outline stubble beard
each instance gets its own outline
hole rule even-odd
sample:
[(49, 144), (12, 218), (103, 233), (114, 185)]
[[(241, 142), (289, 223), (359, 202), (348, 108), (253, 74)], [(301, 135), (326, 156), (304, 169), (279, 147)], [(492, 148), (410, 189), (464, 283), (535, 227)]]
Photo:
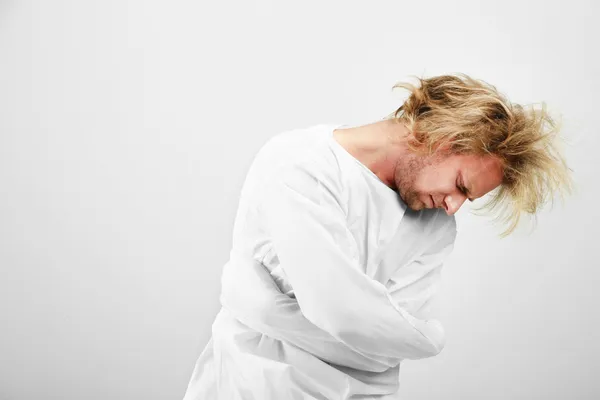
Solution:
[(415, 189), (415, 183), (420, 172), (425, 167), (431, 164), (432, 160), (427, 157), (420, 156), (415, 154), (408, 154), (398, 162), (395, 172), (395, 180), (399, 195), (405, 204), (411, 209), (417, 211), (427, 207), (427, 205), (419, 198), (419, 194)]

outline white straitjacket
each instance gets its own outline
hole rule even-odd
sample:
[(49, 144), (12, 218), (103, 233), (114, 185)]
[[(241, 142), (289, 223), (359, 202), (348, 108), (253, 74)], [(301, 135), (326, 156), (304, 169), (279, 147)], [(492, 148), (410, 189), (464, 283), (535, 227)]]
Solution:
[(341, 124), (323, 124), (283, 132), (272, 137), (260, 148), (251, 165), (243, 185), (234, 226), (233, 243), (229, 261), (223, 267), (220, 302), (222, 306), (212, 325), (212, 336), (197, 361), (183, 400), (251, 400), (318, 399), (322, 400), (399, 399), (399, 372), (402, 359), (419, 359), (437, 355), (446, 344), (442, 324), (433, 317), (432, 300), (439, 286), (443, 261), (453, 249), (457, 223), (441, 209), (412, 210), (368, 168), (354, 157), (334, 139), (333, 129), (348, 127)]

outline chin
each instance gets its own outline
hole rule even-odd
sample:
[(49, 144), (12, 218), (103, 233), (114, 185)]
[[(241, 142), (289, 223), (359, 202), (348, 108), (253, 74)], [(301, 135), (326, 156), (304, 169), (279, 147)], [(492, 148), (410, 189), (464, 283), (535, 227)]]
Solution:
[(421, 200), (415, 200), (413, 207), (410, 207), (414, 210), (419, 211), (425, 209), (430, 209), (429, 204)]
[(419, 211), (427, 208), (427, 205), (425, 204), (421, 201), (417, 199), (414, 199), (414, 201), (407, 203), (405, 202), (410, 209), (414, 211)]
[(427, 204), (422, 201), (415, 193), (409, 193), (407, 197), (405, 193), (401, 193), (400, 191), (399, 196), (403, 202), (407, 205), (407, 207), (414, 211), (419, 211), (423, 209), (427, 208)]

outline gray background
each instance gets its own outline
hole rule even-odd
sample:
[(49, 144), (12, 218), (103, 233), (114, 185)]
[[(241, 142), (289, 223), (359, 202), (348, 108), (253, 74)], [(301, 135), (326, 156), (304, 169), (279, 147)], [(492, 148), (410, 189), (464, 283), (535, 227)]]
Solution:
[(514, 235), (501, 241), (489, 218), (473, 216), (466, 205), (457, 215), (459, 234), (454, 252), (446, 264), (439, 305), (448, 340), (444, 352), (431, 359), (403, 363), (400, 387), (405, 399), (600, 399), (598, 260), (598, 94), (600, 90), (598, 4), (591, 1), (422, 2), (274, 1), (18, 1), (0, 0), (0, 399), (180, 399), (183, 395), (195, 362), (210, 336), (210, 327), (218, 308), (220, 270), (228, 256), (239, 191), (254, 152), (270, 137), (284, 130), (322, 123), (364, 124), (383, 118), (402, 103), (406, 92), (390, 90), (393, 84), (410, 76), (463, 72), (490, 82), (517, 103), (546, 101), (551, 111), (562, 115), (567, 154), (579, 190), (566, 201), (541, 211), (536, 230), (526, 221)]

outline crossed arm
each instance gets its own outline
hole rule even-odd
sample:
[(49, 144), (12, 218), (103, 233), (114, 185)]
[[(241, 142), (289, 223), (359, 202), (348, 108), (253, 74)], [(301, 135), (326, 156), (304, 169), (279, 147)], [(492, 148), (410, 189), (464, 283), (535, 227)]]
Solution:
[(299, 309), (306, 320), (358, 353), (388, 359), (415, 359), (433, 356), (441, 351), (445, 343), (443, 328), (438, 321), (418, 318), (416, 314), (431, 298), (434, 293), (444, 258), (451, 252), (456, 231), (454, 225), (447, 226), (448, 231), (421, 256), (397, 272), (386, 285), (372, 279), (362, 272), (350, 254), (349, 247), (355, 245), (346, 224), (345, 215), (335, 194), (335, 187), (325, 180), (317, 179), (309, 164), (297, 164), (279, 173), (276, 181), (271, 182), (260, 206), (265, 225), (282, 267), (294, 291)]

